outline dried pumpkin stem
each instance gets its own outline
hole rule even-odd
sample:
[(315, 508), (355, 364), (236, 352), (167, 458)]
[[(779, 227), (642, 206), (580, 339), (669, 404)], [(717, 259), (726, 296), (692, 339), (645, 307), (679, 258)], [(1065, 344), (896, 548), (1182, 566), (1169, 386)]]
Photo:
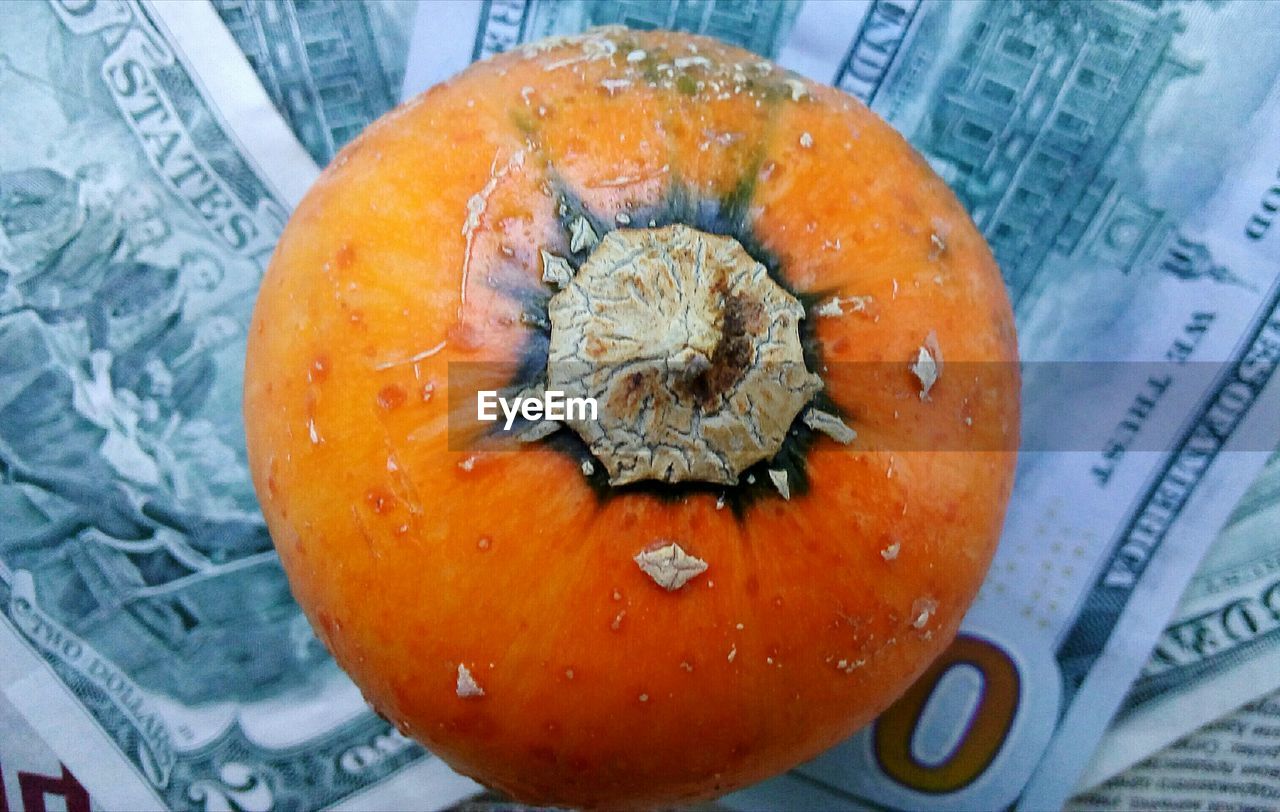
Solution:
[(551, 326), (547, 388), (563, 391), (568, 397), (595, 397), (599, 405), (598, 420), (568, 420), (605, 467), (613, 486), (644, 480), (736, 484), (743, 470), (778, 453), (795, 416), (822, 387), (822, 380), (806, 368), (798, 331), (805, 310), (735, 239), (676, 225), (659, 228), (617, 230), (605, 235), (574, 277), (548, 303)]

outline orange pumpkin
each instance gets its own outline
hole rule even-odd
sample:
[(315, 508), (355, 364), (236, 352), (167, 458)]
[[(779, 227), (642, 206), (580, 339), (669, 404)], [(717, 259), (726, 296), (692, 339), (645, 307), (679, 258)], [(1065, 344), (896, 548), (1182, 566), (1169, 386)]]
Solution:
[[(991, 254), (956, 199), (904, 140), (854, 99), (710, 39), (660, 32), (601, 29), (531, 45), (476, 65), (383, 118), (337, 156), (291, 218), (260, 289), (246, 365), (245, 413), (254, 484), (295, 594), (322, 639), (378, 711), (463, 773), (530, 803), (614, 807), (706, 798), (773, 775), (835, 744), (886, 708), (951, 640), (989, 565), (1011, 487), (1018, 418), (1016, 347), (1010, 307)], [(598, 397), (599, 420), (480, 422), (477, 392), (534, 393), (554, 387)]]

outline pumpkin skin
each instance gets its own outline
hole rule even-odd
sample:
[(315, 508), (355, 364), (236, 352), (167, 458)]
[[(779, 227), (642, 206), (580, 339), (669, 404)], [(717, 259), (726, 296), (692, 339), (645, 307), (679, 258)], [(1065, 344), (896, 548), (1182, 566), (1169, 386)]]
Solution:
[[(858, 101), (709, 39), (669, 33), (603, 29), (522, 49), (476, 65), (387, 115), (339, 154), (290, 219), (261, 287), (248, 346), (244, 407), (252, 476), (292, 589), (318, 634), (376, 710), (460, 771), (527, 803), (596, 807), (643, 806), (712, 797), (775, 774), (841, 741), (890, 705), (950, 642), (991, 561), (1012, 483), (1019, 416), (1013, 316), (992, 255), (956, 199), (905, 141)], [(546, 334), (534, 317), (555, 291), (543, 282), (540, 250), (571, 257), (565, 201), (605, 231), (628, 212), (631, 229), (701, 218), (703, 230), (734, 234), (809, 311), (802, 328), (828, 402), (858, 434), (847, 447), (812, 432), (793, 451), (789, 500), (761, 481), (735, 486), (614, 487), (584, 471), (585, 449), (552, 437), (514, 451), (487, 444), (461, 366), (507, 371), (545, 358)], [(708, 570), (673, 592), (658, 586), (632, 558), (668, 539), (708, 564)], [(926, 398), (911, 367), (930, 333), (947, 360)], [(846, 296), (843, 316), (817, 316), (816, 304)], [(461, 689), (460, 665), (484, 694)]]

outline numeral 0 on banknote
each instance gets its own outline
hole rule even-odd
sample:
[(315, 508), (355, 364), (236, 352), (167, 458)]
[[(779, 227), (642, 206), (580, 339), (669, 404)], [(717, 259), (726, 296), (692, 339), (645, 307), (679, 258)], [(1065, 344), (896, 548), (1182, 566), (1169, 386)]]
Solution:
[[(1005, 651), (989, 641), (968, 635), (960, 635), (941, 657), (934, 662), (900, 700), (880, 716), (873, 728), (873, 747), (879, 765), (888, 777), (916, 791), (933, 794), (954, 792), (971, 784), (988, 769), (1008, 737), (1018, 708), (1021, 682), (1017, 666)], [(925, 762), (918, 756), (917, 735), (933, 700), (945, 688), (944, 681), (977, 678), (976, 702), (971, 704), (967, 718), (951, 720), (959, 738), (947, 743), (941, 760)]]

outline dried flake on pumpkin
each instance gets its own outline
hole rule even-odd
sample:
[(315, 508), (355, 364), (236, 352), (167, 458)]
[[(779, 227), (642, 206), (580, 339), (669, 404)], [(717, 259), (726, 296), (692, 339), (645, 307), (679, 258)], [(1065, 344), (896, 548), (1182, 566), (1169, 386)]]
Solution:
[(872, 297), (868, 296), (856, 296), (842, 297), (834, 296), (814, 309), (814, 315), (829, 318), (842, 316), (846, 313), (842, 305), (850, 305), (850, 312), (866, 312), (868, 304)]
[(912, 619), (911, 624), (915, 629), (922, 629), (928, 622), (932, 614), (938, 607), (937, 601), (929, 597), (922, 597), (915, 600), (912, 605), (911, 610)]
[(805, 413), (802, 419), (806, 426), (813, 430), (823, 433), (842, 445), (847, 445), (857, 438), (856, 432), (835, 415), (815, 408), (810, 408)]
[(784, 500), (790, 501), (790, 489), (788, 479), (788, 473), (784, 470), (779, 470), (769, 469), (768, 474), (774, 486)]
[(940, 377), (942, 372), (942, 354), (937, 340), (936, 332), (931, 330), (919, 350), (916, 358), (910, 367), (911, 372), (918, 378), (922, 387), (918, 397), (923, 401), (929, 400), (929, 393)]
[(668, 591), (676, 591), (709, 568), (707, 562), (689, 554), (676, 542), (670, 542), (665, 545), (638, 553), (633, 558), (639, 568), (657, 584)]
[(569, 223), (570, 235), (570, 251), (574, 253), (594, 247), (599, 241), (597, 234), (588, 220), (583, 215), (578, 215)]
[(546, 283), (558, 289), (562, 289), (570, 283), (574, 275), (574, 271), (565, 258), (552, 254), (544, 249), (539, 249), (543, 267), (542, 280)]
[(484, 696), (485, 692), (481, 686), (477, 683), (470, 671), (465, 665), (460, 663), (457, 668), (456, 691), (457, 696), (461, 698), (475, 698)]

